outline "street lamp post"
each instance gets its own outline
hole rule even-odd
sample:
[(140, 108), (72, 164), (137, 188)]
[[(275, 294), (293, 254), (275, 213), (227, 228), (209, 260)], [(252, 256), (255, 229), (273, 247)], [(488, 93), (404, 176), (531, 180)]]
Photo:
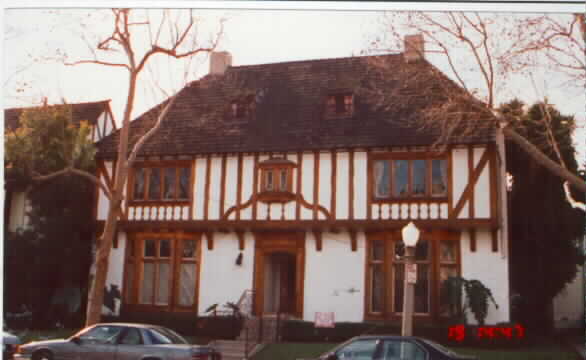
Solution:
[(419, 238), (420, 233), (416, 226), (411, 222), (402, 228), (402, 238), (405, 245), (405, 259), (404, 282), (403, 316), (402, 321), (402, 336), (412, 336), (412, 320), (414, 301), (414, 281), (408, 278), (409, 271), (414, 265), (415, 247)]

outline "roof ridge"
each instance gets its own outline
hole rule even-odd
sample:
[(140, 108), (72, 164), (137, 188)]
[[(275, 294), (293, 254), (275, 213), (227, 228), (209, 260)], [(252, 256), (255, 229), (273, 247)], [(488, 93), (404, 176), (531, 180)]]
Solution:
[(396, 53), (385, 54), (375, 55), (356, 55), (352, 56), (336, 57), (316, 59), (310, 59), (289, 61), (275, 62), (270, 63), (254, 64), (246, 65), (230, 66), (228, 70), (233, 70), (251, 68), (268, 66), (273, 65), (289, 65), (305, 63), (313, 63), (331, 61), (340, 60), (361, 59), (379, 57), (395, 57), (402, 56), (402, 53), (398, 52)]
[[(96, 101), (78, 102), (72, 103), (50, 104), (45, 105), (47, 106), (52, 107), (52, 106), (73, 105), (71, 106), (78, 105), (85, 105), (94, 104), (107, 103), (111, 102), (112, 99), (106, 99), (104, 100)], [(20, 107), (5, 108), (4, 110), (6, 111), (11, 110), (23, 110), (37, 108), (46, 106), (42, 104), (40, 105), (35, 105)]]

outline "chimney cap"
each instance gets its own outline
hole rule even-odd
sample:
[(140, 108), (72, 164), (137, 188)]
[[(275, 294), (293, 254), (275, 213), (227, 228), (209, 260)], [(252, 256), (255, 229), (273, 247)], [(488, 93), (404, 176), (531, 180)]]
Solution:
[(404, 57), (406, 62), (412, 62), (424, 59), (425, 44), (423, 35), (420, 33), (416, 34), (404, 36)]
[(229, 66), (230, 67), (232, 64), (232, 56), (229, 52), (225, 51), (219, 52), (211, 52), (210, 57), (210, 75), (223, 75)]

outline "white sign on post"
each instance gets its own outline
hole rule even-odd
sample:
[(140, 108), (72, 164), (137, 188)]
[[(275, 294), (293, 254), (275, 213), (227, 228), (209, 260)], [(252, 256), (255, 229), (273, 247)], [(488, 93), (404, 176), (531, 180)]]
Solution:
[(334, 328), (335, 326), (334, 316), (334, 312), (316, 312), (315, 315), (315, 327), (318, 328)]
[(417, 280), (417, 264), (407, 264), (407, 282), (411, 284), (415, 284)]

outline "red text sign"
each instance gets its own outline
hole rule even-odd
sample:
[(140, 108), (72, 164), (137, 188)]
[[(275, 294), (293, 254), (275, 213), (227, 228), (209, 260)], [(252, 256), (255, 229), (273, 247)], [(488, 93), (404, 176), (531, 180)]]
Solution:
[[(523, 338), (525, 334), (525, 330), (521, 325), (517, 324), (512, 327), (490, 326), (477, 327), (476, 338), (504, 338), (511, 339), (514, 337), (519, 338)], [(453, 339), (460, 342), (464, 340), (466, 333), (466, 329), (464, 325), (458, 325), (449, 327), (448, 339)]]

